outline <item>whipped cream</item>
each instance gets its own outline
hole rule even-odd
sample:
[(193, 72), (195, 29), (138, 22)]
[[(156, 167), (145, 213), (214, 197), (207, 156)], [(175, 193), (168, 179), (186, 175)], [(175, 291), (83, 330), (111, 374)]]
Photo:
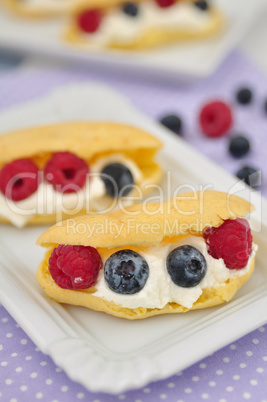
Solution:
[[(25, 199), (20, 201), (15, 201), (8, 199), (0, 192), (0, 216), (8, 220), (16, 227), (21, 228), (25, 226), (31, 219), (34, 215), (44, 215), (57, 214), (60, 220), (63, 212), (71, 215), (71, 211), (80, 211), (84, 209), (88, 211), (93, 210), (102, 210), (110, 205), (110, 198), (106, 194), (106, 189), (103, 181), (100, 176), (101, 172), (106, 165), (116, 162), (122, 163), (129, 168), (132, 173), (135, 183), (139, 183), (142, 177), (142, 173), (138, 167), (133, 161), (121, 154), (115, 154), (107, 157), (100, 158), (92, 165), (90, 165), (90, 172), (82, 189), (72, 193), (63, 193), (56, 191), (50, 183), (43, 181), (39, 184), (37, 191)], [(126, 202), (133, 203), (133, 199), (125, 197)]]
[(84, 32), (84, 36), (88, 38), (92, 44), (103, 46), (111, 43), (128, 44), (138, 40), (147, 30), (155, 28), (162, 28), (168, 31), (176, 31), (180, 29), (187, 31), (198, 30), (205, 27), (212, 22), (211, 14), (207, 11), (201, 10), (192, 3), (188, 2), (179, 1), (170, 7), (166, 8), (160, 8), (155, 1), (149, 1), (139, 4), (139, 13), (137, 17), (132, 17), (126, 14), (119, 8), (115, 8), (103, 18), (103, 22), (95, 33), (88, 34)]
[[(205, 241), (202, 237), (191, 236), (183, 240), (176, 244), (167, 244), (157, 247), (150, 247), (144, 252), (140, 251), (140, 255), (144, 257), (149, 266), (149, 277), (143, 289), (139, 292), (133, 295), (124, 295), (113, 292), (106, 283), (104, 277), (104, 269), (101, 270), (95, 287), (98, 290), (92, 295), (115, 303), (123, 307), (132, 309), (140, 307), (147, 308), (162, 308), (168, 303), (174, 302), (187, 308), (191, 308), (201, 295), (203, 290), (207, 288), (214, 288), (218, 286), (222, 286), (228, 279), (232, 279), (244, 275), (249, 271), (251, 259), (254, 257), (257, 250), (257, 246), (253, 244), (253, 250), (246, 267), (240, 270), (231, 270), (226, 267), (223, 259), (215, 259), (208, 253)], [(168, 274), (166, 266), (166, 260), (169, 253), (177, 247), (184, 245), (190, 245), (196, 248), (202, 253), (206, 260), (207, 264), (207, 272), (205, 276), (197, 286), (190, 288), (185, 288), (175, 285)]]

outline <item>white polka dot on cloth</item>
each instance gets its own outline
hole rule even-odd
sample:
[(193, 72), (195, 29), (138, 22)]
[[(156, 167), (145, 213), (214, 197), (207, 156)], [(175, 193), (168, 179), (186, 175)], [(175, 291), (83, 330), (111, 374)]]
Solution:
[(27, 391), (28, 387), (25, 385), (24, 385), (20, 387), (21, 391)]
[(240, 376), (238, 375), (234, 375), (233, 378), (235, 380), (239, 380), (240, 378)]

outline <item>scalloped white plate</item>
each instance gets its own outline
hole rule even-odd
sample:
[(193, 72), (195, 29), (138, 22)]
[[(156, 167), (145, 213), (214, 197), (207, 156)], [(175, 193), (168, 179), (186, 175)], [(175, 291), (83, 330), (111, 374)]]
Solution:
[[(258, 193), (252, 191), (205, 157), (199, 154), (179, 138), (143, 115), (135, 109), (119, 94), (103, 86), (87, 86), (83, 84), (60, 89), (41, 99), (0, 114), (0, 133), (10, 129), (38, 124), (81, 119), (110, 120), (138, 125), (159, 137), (165, 144), (165, 148), (161, 155), (161, 161), (166, 170), (172, 171), (172, 189), (182, 183), (190, 183), (197, 187), (208, 183), (213, 188), (234, 192), (250, 200), (256, 205), (259, 212), (251, 222), (255, 230), (255, 239), (260, 247), (257, 257), (256, 269), (251, 279), (230, 303), (220, 307), (178, 315), (162, 316), (140, 321), (131, 322), (82, 308), (58, 304), (47, 298), (37, 283), (35, 277), (36, 268), (43, 257), (44, 250), (40, 247), (35, 246), (35, 240), (45, 227), (27, 228), (21, 231), (8, 226), (0, 226), (0, 300), (25, 331), (43, 352), (49, 354), (56, 363), (64, 369), (67, 374), (90, 390), (117, 393), (143, 386), (149, 382), (165, 378), (190, 365), (266, 322), (267, 284), (267, 272), (266, 268), (267, 252), (266, 246), (267, 230), (266, 201), (261, 199)], [(266, 216), (260, 216), (261, 209)]]
[(42, 54), (54, 57), (99, 65), (105, 68), (123, 69), (131, 72), (144, 73), (154, 76), (160, 76), (165, 79), (189, 79), (205, 77), (212, 73), (226, 56), (236, 47), (258, 17), (265, 4), (265, 0), (246, 1), (240, 0), (212, 0), (225, 14), (227, 21), (226, 29), (216, 37), (198, 41), (193, 41), (144, 52), (106, 51), (101, 52), (91, 51), (84, 51), (64, 43), (61, 38), (63, 27), (63, 21), (56, 21), (24, 20), (8, 14), (0, 8), (0, 45), (34, 54)]

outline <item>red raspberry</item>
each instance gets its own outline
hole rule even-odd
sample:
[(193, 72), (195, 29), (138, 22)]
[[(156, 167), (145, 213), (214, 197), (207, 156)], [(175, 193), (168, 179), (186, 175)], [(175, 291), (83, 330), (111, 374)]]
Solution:
[(175, 2), (175, 0), (156, 0), (156, 1), (159, 6), (159, 7), (164, 8), (166, 8), (172, 6)]
[(245, 219), (239, 218), (233, 220), (225, 220), (223, 224), (217, 228), (213, 227), (207, 228), (204, 232), (204, 238), (208, 247), (208, 252), (213, 258), (217, 259), (222, 258), (227, 268), (232, 269), (242, 269), (247, 265), (249, 257), (252, 251), (252, 236), (249, 224)]
[(95, 248), (82, 246), (60, 245), (53, 250), (49, 259), (49, 270), (52, 277), (59, 287), (66, 289), (85, 289), (89, 288), (95, 284), (98, 276), (99, 271), (102, 267), (102, 261), (98, 252)]
[(232, 113), (230, 107), (225, 103), (221, 101), (215, 101), (205, 105), (202, 109), (200, 113), (200, 124), (203, 132), (207, 137), (216, 138), (223, 136), (231, 127), (233, 122)]
[(14, 201), (20, 201), (27, 198), (37, 190), (38, 186), (38, 169), (36, 165), (30, 160), (24, 159), (20, 159), (12, 162), (4, 166), (0, 172), (0, 189), (3, 194), (8, 198)]
[(46, 180), (52, 184), (56, 190), (65, 193), (71, 193), (76, 191), (83, 187), (87, 175), (89, 171), (88, 165), (81, 159), (75, 155), (68, 152), (60, 152), (55, 154), (54, 154), (46, 166), (44, 172)]
[(96, 10), (86, 10), (82, 12), (82, 13), (78, 15), (77, 20), (78, 25), (81, 30), (82, 31), (88, 33), (93, 33), (97, 31), (101, 23), (102, 19), (102, 13), (98, 10), (94, 9)]

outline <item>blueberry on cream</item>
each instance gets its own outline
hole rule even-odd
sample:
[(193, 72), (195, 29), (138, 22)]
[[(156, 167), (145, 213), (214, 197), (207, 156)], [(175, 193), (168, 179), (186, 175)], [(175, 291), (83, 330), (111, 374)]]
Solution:
[(168, 256), (166, 262), (167, 270), (173, 282), (178, 286), (188, 288), (197, 286), (205, 276), (207, 271), (207, 264), (203, 254), (199, 252), (196, 248), (189, 245), (186, 245), (175, 248)]
[[(237, 269), (228, 269), (222, 258), (216, 259), (209, 254), (207, 245), (203, 237), (195, 236), (191, 236), (175, 244), (163, 244), (156, 247), (149, 247), (143, 250), (138, 253), (146, 262), (149, 268), (149, 274), (143, 286), (135, 292), (129, 293), (117, 290), (115, 286), (110, 286), (111, 281), (110, 277), (106, 274), (107, 269), (106, 266), (108, 259), (104, 262), (105, 266), (104, 272), (100, 270), (98, 279), (95, 286), (96, 292), (92, 295), (115, 303), (125, 308), (135, 309), (138, 308), (161, 309), (165, 307), (168, 303), (176, 303), (186, 308), (192, 308), (204, 291), (210, 289), (222, 286), (225, 282), (247, 274), (250, 268), (250, 262), (255, 253), (254, 248), (247, 263), (241, 270)], [(128, 276), (128, 269), (127, 264), (120, 265), (119, 261), (115, 259), (113, 267), (114, 270), (119, 269), (119, 274), (116, 274), (117, 286), (124, 277)], [(127, 249), (127, 261), (131, 253), (135, 253), (133, 250)], [(134, 270), (130, 274), (129, 279), (134, 282)], [(123, 254), (125, 250), (118, 252)], [(108, 270), (110, 274), (110, 267)]]
[(194, 3), (196, 7), (197, 7), (201, 10), (206, 11), (209, 9), (209, 5), (207, 1), (203, 0), (199, 0), (201, 1), (197, 1)]
[(127, 15), (131, 17), (135, 17), (138, 16), (139, 13), (139, 9), (137, 4), (132, 2), (126, 2), (122, 7), (123, 12)]
[(101, 173), (101, 177), (104, 183), (105, 183), (106, 191), (108, 195), (114, 198), (125, 196), (130, 193), (133, 187), (134, 183), (134, 179), (132, 174), (129, 168), (121, 163), (113, 163), (108, 165), (103, 169)]
[(117, 293), (122, 294), (127, 294), (131, 295), (136, 293), (140, 291), (145, 285), (149, 275), (149, 269), (148, 265), (146, 261), (141, 255), (137, 253), (132, 250), (121, 250), (111, 255), (107, 260), (105, 264), (104, 270), (104, 274), (105, 280), (111, 290)]

